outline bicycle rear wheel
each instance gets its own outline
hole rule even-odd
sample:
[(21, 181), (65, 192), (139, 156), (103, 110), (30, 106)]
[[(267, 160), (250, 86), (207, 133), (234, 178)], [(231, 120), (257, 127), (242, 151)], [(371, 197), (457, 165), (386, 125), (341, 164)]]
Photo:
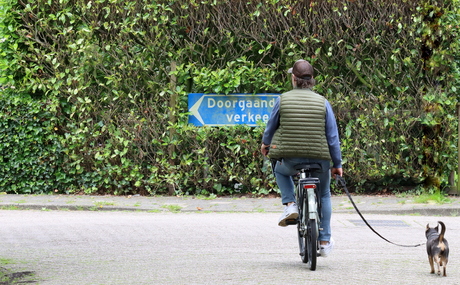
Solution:
[(304, 226), (302, 231), (302, 222), (299, 222), (298, 227), (298, 237), (300, 253), (301, 259), (303, 263), (307, 263), (309, 268), (313, 271), (316, 270), (317, 258), (317, 240), (316, 223), (316, 219), (309, 219)]
[(299, 214), (297, 226), (299, 249), (300, 250), (299, 254), (303, 263), (307, 263), (308, 261), (308, 255), (306, 251), (306, 238), (305, 240), (306, 234), (306, 227), (307, 227), (306, 223), (307, 219), (305, 217), (307, 205), (305, 200), (304, 197), (304, 192), (299, 190), (297, 193), (297, 204), (299, 208)]
[(314, 219), (309, 219), (307, 224), (307, 228), (305, 240), (306, 254), (308, 257), (308, 265), (312, 271), (316, 270), (317, 258), (317, 241), (316, 220)]

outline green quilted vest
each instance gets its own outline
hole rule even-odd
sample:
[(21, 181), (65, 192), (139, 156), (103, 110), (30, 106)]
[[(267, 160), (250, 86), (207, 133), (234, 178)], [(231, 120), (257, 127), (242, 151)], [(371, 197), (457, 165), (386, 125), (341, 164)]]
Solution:
[(331, 160), (325, 132), (325, 120), (326, 110), (324, 97), (308, 89), (295, 89), (281, 95), (280, 104), (280, 125), (273, 137), (269, 153), (270, 158), (277, 158), (300, 157), (318, 159)]

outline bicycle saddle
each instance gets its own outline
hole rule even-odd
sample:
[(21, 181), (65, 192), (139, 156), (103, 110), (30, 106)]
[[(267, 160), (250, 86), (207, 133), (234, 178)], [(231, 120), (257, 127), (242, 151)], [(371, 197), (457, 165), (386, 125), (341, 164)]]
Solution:
[(297, 170), (305, 169), (303, 170), (307, 171), (313, 171), (320, 170), (322, 169), (321, 164), (317, 163), (309, 163), (305, 164), (298, 164), (293, 167)]

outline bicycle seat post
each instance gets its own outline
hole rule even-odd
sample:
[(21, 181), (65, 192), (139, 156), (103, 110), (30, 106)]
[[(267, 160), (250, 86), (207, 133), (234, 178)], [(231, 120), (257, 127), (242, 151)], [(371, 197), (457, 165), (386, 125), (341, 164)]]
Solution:
[(300, 178), (306, 178), (306, 174), (305, 169), (301, 169), (300, 172)]

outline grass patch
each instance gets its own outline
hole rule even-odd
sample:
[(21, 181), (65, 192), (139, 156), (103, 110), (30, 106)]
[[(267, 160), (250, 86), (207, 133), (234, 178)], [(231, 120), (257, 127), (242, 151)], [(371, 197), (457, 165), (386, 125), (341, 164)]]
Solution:
[(95, 201), (93, 202), (95, 206), (101, 208), (105, 206), (114, 206), (115, 204), (114, 202), (100, 201)]
[(431, 203), (442, 204), (451, 203), (452, 201), (446, 194), (438, 192), (434, 192), (436, 193), (430, 193), (422, 194), (416, 197), (414, 197), (414, 202), (418, 203), (422, 203), (426, 204)]
[(35, 273), (31, 271), (17, 272), (11, 272), (5, 269), (0, 267), (0, 284), (10, 285), (15, 284), (36, 283), (35, 281), (31, 279), (34, 275)]
[(10, 285), (15, 284), (36, 283), (35, 281), (30, 278), (33, 277), (35, 273), (33, 271), (15, 272), (3, 267), (4, 265), (8, 265), (16, 263), (10, 259), (0, 258), (0, 284)]
[(17, 206), (10, 205), (8, 206), (1, 206), (0, 209), (3, 210), (17, 210), (21, 209)]
[(176, 213), (181, 211), (182, 207), (178, 205), (168, 204), (170, 205), (164, 205), (160, 207), (166, 209), (167, 209), (172, 212)]
[(3, 258), (0, 258), (0, 265), (4, 265), (13, 264), (14, 262), (12, 260)]

